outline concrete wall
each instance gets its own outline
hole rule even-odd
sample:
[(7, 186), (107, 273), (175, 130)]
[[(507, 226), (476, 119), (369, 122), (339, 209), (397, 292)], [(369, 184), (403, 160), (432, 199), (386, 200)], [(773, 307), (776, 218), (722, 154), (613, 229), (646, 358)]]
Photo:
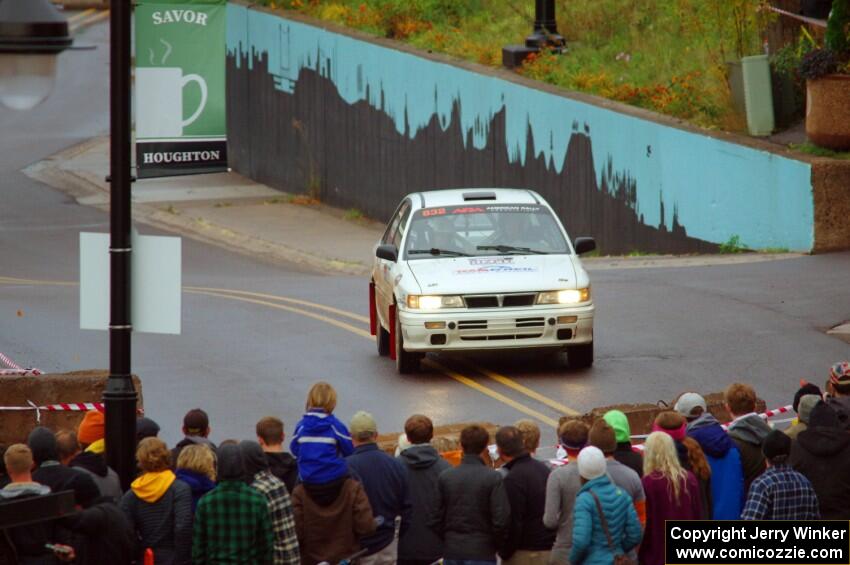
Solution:
[(555, 207), (572, 236), (595, 235), (604, 252), (652, 251), (667, 252), (711, 251), (737, 234), (745, 247), (810, 251), (814, 245), (814, 211), (811, 164), (769, 152), (764, 145), (734, 143), (731, 136), (711, 134), (681, 125), (670, 119), (589, 96), (566, 93), (508, 73), (417, 52), (403, 46), (289, 15), (283, 16), (235, 3), (228, 4), (228, 125), (232, 168), (262, 182), (293, 192), (311, 191), (333, 205), (358, 208), (377, 219), (387, 218), (403, 195), (421, 189), (467, 186), (518, 186), (536, 189)]
[[(48, 374), (36, 376), (2, 376), (2, 399), (1, 404), (5, 407), (19, 407), (28, 406), (28, 400), (38, 406), (63, 403), (101, 402), (108, 377), (108, 371), (80, 371), (62, 374)], [(29, 433), (36, 425), (36, 413), (32, 411), (12, 411), (0, 410), (0, 443), (8, 445), (19, 442), (25, 443)], [(41, 411), (41, 424), (55, 431), (62, 429), (76, 430), (85, 412), (51, 412)], [(141, 380), (134, 376), (134, 384), (139, 396), (138, 407), (143, 407)]]

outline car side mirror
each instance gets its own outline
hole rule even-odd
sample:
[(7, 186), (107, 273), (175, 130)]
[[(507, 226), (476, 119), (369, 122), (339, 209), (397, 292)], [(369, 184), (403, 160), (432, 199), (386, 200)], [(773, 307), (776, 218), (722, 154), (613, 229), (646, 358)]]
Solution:
[(594, 238), (590, 237), (576, 237), (574, 244), (576, 254), (581, 255), (592, 251), (596, 249), (596, 244)]
[(375, 253), (377, 258), (383, 259), (392, 262), (396, 262), (398, 258), (398, 250), (395, 245), (389, 244), (384, 244), (378, 246)]

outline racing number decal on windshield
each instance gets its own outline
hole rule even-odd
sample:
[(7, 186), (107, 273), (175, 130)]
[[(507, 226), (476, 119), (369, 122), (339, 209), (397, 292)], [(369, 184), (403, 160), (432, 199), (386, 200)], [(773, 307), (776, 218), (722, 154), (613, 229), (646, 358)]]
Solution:
[(446, 214), (446, 208), (434, 208), (432, 209), (426, 209), (422, 210), (422, 216), (425, 217), (437, 216)]

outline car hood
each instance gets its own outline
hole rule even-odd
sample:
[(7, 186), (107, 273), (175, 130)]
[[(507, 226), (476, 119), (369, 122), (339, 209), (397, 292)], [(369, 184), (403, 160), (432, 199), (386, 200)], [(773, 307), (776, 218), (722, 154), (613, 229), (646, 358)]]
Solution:
[(440, 258), (408, 261), (407, 266), (420, 286), (422, 294), (484, 294), (578, 288), (588, 285), (588, 277), (580, 263), (576, 266), (571, 255), (510, 255), (504, 256)]

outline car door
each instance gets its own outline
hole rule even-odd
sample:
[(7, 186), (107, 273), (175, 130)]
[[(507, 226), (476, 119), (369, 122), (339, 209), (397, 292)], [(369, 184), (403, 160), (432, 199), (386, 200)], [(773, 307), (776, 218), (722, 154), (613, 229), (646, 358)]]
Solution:
[[(376, 308), (383, 325), (390, 330), (387, 315), (389, 307), (393, 302), (393, 289), (395, 273), (398, 264), (376, 257), (373, 275), (376, 291)], [(411, 209), (410, 201), (405, 199), (399, 206), (389, 223), (380, 243), (381, 245), (390, 244), (395, 245), (399, 252), (399, 260), (401, 256), (401, 242), (404, 228)]]

